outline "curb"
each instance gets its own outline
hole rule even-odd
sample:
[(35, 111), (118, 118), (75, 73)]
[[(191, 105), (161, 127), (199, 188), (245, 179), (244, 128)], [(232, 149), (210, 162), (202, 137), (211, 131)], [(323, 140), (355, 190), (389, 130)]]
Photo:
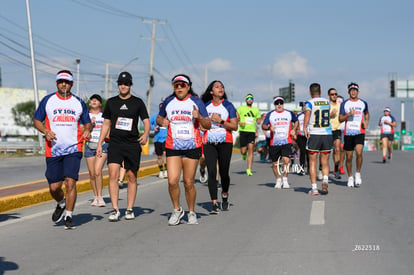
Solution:
[[(37, 204), (38, 204), (53, 200), (49, 192), (49, 188), (45, 188), (39, 190), (23, 193), (23, 194), (8, 196), (0, 199), (0, 213)], [(138, 174), (138, 178), (143, 178), (158, 173), (159, 171), (158, 165), (154, 165), (145, 167), (139, 169)], [(78, 181), (76, 184), (77, 193), (83, 193), (92, 190), (89, 179)], [(103, 187), (107, 186), (109, 181), (109, 175), (103, 177)], [(63, 187), (64, 190), (64, 184)]]

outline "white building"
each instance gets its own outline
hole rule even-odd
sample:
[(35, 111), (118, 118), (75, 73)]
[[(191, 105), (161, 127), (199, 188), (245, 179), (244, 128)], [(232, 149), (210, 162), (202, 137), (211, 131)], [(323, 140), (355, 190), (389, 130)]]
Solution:
[[(15, 136), (24, 135), (22, 136), (31, 135), (37, 135), (35, 128), (27, 129), (23, 127), (15, 125), (14, 118), (12, 113), (12, 109), (16, 104), (30, 101), (34, 101), (34, 89), (20, 89), (14, 88), (0, 87), (0, 128), (1, 136)], [(39, 102), (47, 94), (47, 90), (38, 90), (39, 98)]]

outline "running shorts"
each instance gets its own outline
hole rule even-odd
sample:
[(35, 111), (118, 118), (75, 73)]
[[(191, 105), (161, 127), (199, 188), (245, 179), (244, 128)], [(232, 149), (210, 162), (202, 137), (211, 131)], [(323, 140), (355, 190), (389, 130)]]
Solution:
[(349, 136), (345, 135), (344, 138), (344, 150), (348, 151), (352, 151), (354, 150), (356, 145), (364, 145), (365, 135), (366, 134), (358, 134), (360, 135)]
[(196, 159), (200, 159), (202, 151), (201, 152), (201, 147), (199, 148), (192, 149), (186, 150), (174, 150), (166, 148), (166, 157), (178, 156), (184, 158)]
[(78, 180), (80, 165), (82, 157), (82, 152), (77, 152), (70, 154), (61, 156), (53, 157), (46, 157), (46, 170), (45, 175), (47, 180), (49, 184), (61, 182), (66, 178), (70, 178), (76, 181)]
[(338, 139), (341, 140), (342, 132), (341, 130), (336, 130), (332, 131), (332, 136), (334, 141)]
[(282, 157), (286, 157), (290, 158), (290, 156), (292, 152), (292, 144), (289, 143), (287, 144), (276, 146), (270, 146), (269, 151), (269, 156), (272, 161), (272, 162), (276, 162)]
[(307, 141), (306, 149), (309, 151), (314, 152), (329, 152), (332, 150), (333, 146), (333, 136), (331, 135), (310, 135), (310, 136)]
[(165, 151), (165, 142), (154, 142), (155, 155), (156, 154), (158, 156), (162, 156)]
[(108, 158), (107, 162), (108, 164), (112, 163), (116, 163), (122, 165), (122, 162), (124, 162), (124, 166), (123, 166), (126, 170), (130, 170), (136, 174), (138, 171), (140, 166), (141, 152), (141, 145), (138, 143), (133, 143), (123, 144), (115, 143), (110, 141), (108, 148)]
[(394, 141), (394, 134), (381, 134), (380, 137), (380, 139), (387, 138), (388, 138), (389, 141)]
[(240, 147), (245, 147), (249, 144), (254, 144), (256, 138), (256, 134), (253, 132), (239, 132), (240, 138)]
[[(95, 157), (96, 155), (96, 149), (92, 149), (86, 144), (85, 143), (84, 150), (84, 157), (86, 158)], [(105, 141), (102, 145), (102, 153), (108, 154), (108, 143), (106, 142)]]

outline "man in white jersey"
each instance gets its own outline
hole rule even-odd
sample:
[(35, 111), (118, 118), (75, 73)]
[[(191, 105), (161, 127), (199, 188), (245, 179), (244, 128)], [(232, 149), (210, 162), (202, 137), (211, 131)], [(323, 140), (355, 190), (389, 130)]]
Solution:
[(321, 88), (319, 83), (312, 83), (310, 86), (310, 94), (312, 98), (305, 103), (306, 108), (303, 128), (306, 136), (308, 138), (307, 147), (309, 158), (309, 171), (312, 187), (309, 193), (311, 195), (319, 195), (316, 182), (316, 167), (318, 155), (320, 154), (320, 160), (322, 168), (323, 177), (322, 182), (321, 194), (328, 194), (329, 159), (330, 153), (332, 149), (333, 143), (332, 131), (330, 121), (330, 102), (328, 99), (321, 97)]
[[(362, 166), (363, 159), (362, 155), (365, 137), (365, 131), (368, 127), (369, 121), (369, 114), (367, 102), (359, 98), (359, 87), (357, 83), (350, 83), (348, 86), (349, 99), (348, 99), (341, 103), (339, 121), (341, 122), (345, 122), (344, 133), (344, 150), (346, 154), (346, 165), (348, 176), (348, 187), (359, 187), (362, 182), (360, 171)], [(353, 153), (354, 149), (356, 154), (356, 166), (355, 181), (352, 172), (352, 163)]]
[[(91, 132), (92, 126), (87, 107), (83, 100), (71, 93), (71, 89), (73, 86), (73, 77), (71, 72), (67, 70), (62, 70), (57, 73), (56, 79), (57, 91), (44, 97), (40, 103), (34, 115), (33, 120), (35, 128), (45, 135), (45, 154), (47, 167), (45, 175), (49, 184), (50, 193), (57, 202), (56, 208), (52, 216), (52, 221), (57, 223), (61, 220), (63, 212), (66, 208), (65, 220), (65, 229), (75, 229), (72, 219), (72, 213), (74, 209), (77, 196), (76, 185), (78, 177), (82, 155), (83, 145), (83, 140), (91, 138)], [(66, 191), (66, 201), (62, 185), (64, 181)]]
[(388, 157), (389, 161), (391, 159), (392, 151), (392, 142), (394, 139), (394, 127), (396, 127), (396, 122), (395, 118), (391, 115), (391, 111), (389, 107), (384, 108), (384, 115), (380, 117), (379, 124), (380, 128), (381, 126), (381, 133), (380, 137), (382, 146), (382, 162), (384, 163), (386, 162), (386, 158), (387, 150), (388, 148)]
[[(292, 111), (284, 109), (284, 103), (285, 101), (283, 97), (278, 96), (274, 98), (273, 102), (275, 107), (275, 109), (267, 113), (262, 125), (262, 130), (270, 130), (270, 142), (269, 155), (273, 164), (272, 168), (276, 179), (276, 183), (274, 187), (278, 189), (283, 188), (290, 188), (288, 181), (288, 176), (290, 159), (290, 155), (292, 151), (292, 145), (293, 141), (296, 137), (296, 132), (298, 125), (297, 118)], [(283, 165), (282, 172), (280, 169), (280, 159)]]

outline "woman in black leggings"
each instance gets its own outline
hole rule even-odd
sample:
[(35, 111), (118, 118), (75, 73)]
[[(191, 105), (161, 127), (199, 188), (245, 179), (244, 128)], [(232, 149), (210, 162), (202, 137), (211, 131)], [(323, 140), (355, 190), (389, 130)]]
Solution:
[(217, 201), (218, 183), (216, 179), (217, 169), (217, 162), (219, 169), (219, 174), (221, 179), (222, 191), (222, 210), (225, 211), (229, 209), (228, 192), (230, 184), (229, 169), (231, 160), (233, 145), (233, 140), (232, 131), (238, 130), (238, 125), (236, 111), (232, 103), (228, 101), (222, 82), (214, 79), (209, 85), (201, 98), (205, 105), (211, 121), (211, 129), (207, 131), (204, 137), (204, 153), (206, 161), (208, 173), (208, 181), (209, 191), (212, 202), (212, 207), (210, 214), (219, 214), (219, 206)]

